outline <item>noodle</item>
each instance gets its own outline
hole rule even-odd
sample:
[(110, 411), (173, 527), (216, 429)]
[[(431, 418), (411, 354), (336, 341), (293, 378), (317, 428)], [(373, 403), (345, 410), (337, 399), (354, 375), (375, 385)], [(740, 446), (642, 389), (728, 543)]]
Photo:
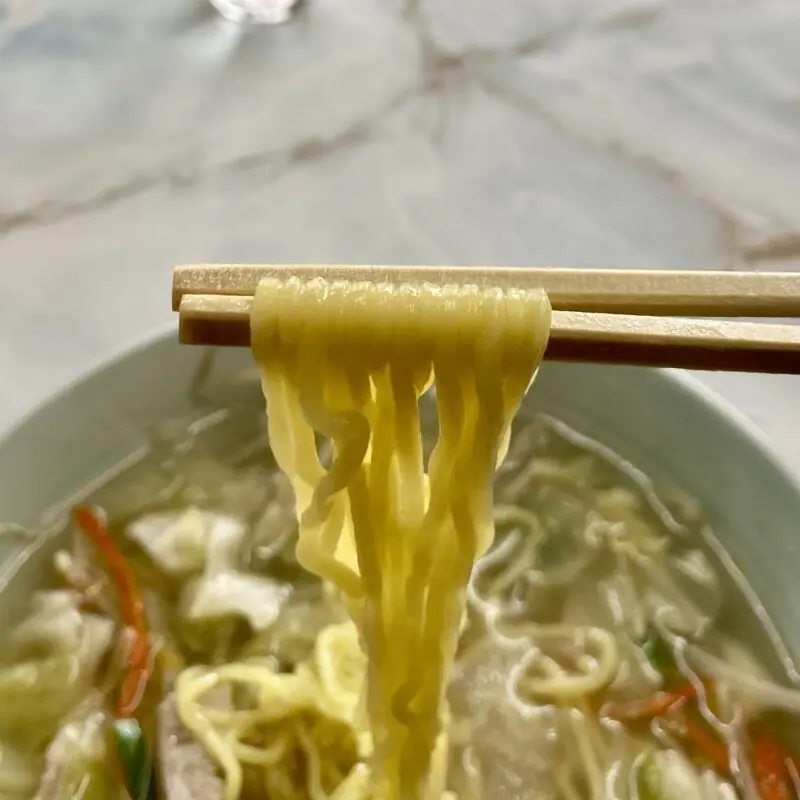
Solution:
[[(493, 536), (491, 491), (494, 470), (507, 449), (511, 420), (542, 358), (549, 326), (549, 304), (543, 292), (468, 288), (289, 280), (264, 280), (256, 292), (252, 315), (253, 351), (261, 369), (273, 454), (293, 485), (300, 522), (297, 556), (302, 565), (339, 588), (347, 598), (368, 658), (367, 707), (375, 751), (372, 791), (377, 798), (415, 798), (428, 796), (432, 755), (442, 745), (443, 691), (452, 666), (469, 575), (476, 560), (490, 546)], [(439, 436), (425, 475), (423, 465), (418, 399), (434, 379), (436, 384)], [(336, 456), (329, 471), (324, 471), (317, 454), (315, 433), (333, 441)]]
[[(372, 799), (374, 785), (369, 768), (361, 762), (373, 753), (370, 731), (360, 721), (358, 688), (363, 684), (366, 673), (366, 661), (359, 645), (357, 631), (352, 622), (326, 627), (320, 634), (310, 663), (300, 665), (294, 674), (276, 673), (268, 664), (257, 662), (236, 662), (216, 667), (192, 667), (179, 674), (176, 687), (181, 720), (221, 767), (225, 778), (225, 800), (236, 800), (243, 789), (243, 765), (261, 769), (271, 792), (289, 797), (307, 793), (311, 798), (327, 798), (331, 789), (343, 800)], [(256, 689), (256, 707), (252, 709), (223, 711), (203, 705), (202, 697), (213, 689), (225, 683), (250, 685)], [(353, 758), (337, 759), (335, 753), (321, 753), (321, 738), (312, 735), (312, 727), (331, 723), (341, 725), (352, 743)], [(444, 798), (448, 738), (442, 734), (436, 742), (430, 784), (438, 787), (437, 797)], [(299, 787), (282, 763), (291, 753), (299, 751), (305, 756), (307, 784)], [(269, 725), (268, 744), (251, 744), (244, 741), (255, 730)], [(329, 786), (324, 786), (323, 769), (332, 765), (343, 768)], [(338, 730), (332, 739), (342, 740)]]
[[(294, 674), (276, 673), (268, 664), (256, 662), (237, 662), (216, 667), (196, 667), (185, 670), (178, 676), (176, 688), (181, 719), (222, 768), (225, 778), (225, 800), (236, 800), (241, 793), (243, 781), (242, 765), (261, 768), (265, 773), (265, 781), (293, 748), (293, 741), (305, 753), (308, 769), (308, 791), (310, 797), (328, 797), (322, 787), (320, 749), (307, 730), (308, 720), (315, 717), (344, 726), (354, 743), (361, 732), (356, 723), (357, 694), (352, 687), (363, 682), (366, 666), (358, 641), (357, 633), (352, 622), (326, 627), (317, 639), (312, 665), (320, 672), (314, 672), (311, 664), (301, 664)], [(225, 683), (250, 685), (256, 689), (256, 707), (252, 709), (224, 711), (204, 706), (202, 697), (216, 687)], [(269, 725), (269, 745), (254, 745), (243, 741), (255, 730)], [(292, 785), (292, 780), (286, 775), (286, 785)], [(367, 741), (366, 754), (371, 749)]]
[[(517, 696), (523, 703), (528, 696), (537, 700), (561, 703), (585, 700), (610, 684), (616, 675), (619, 664), (618, 648), (612, 633), (602, 628), (554, 624), (541, 626), (528, 624), (516, 634), (521, 638), (525, 636), (539, 643), (561, 639), (569, 639), (584, 656), (575, 663), (575, 672), (567, 672), (537, 646), (531, 647), (511, 674), (511, 684)], [(533, 674), (534, 666), (539, 666), (538, 674)], [(592, 649), (596, 650), (596, 655), (590, 655)]]
[(181, 673), (178, 678), (177, 693), (179, 714), (183, 723), (205, 747), (222, 769), (225, 777), (225, 800), (235, 800), (240, 796), (242, 785), (242, 768), (232, 743), (220, 734), (199, 706), (198, 699), (217, 684), (217, 680), (214, 674), (198, 676), (188, 670)]
[[(741, 578), (696, 509), (674, 500), (662, 505), (637, 468), (541, 416), (509, 425), (544, 348), (548, 307), (544, 294), (492, 290), (288, 281), (265, 284), (255, 300), (253, 339), (269, 413), (272, 454), (262, 434), (263, 415), (222, 412), (162, 432), (136, 467), (136, 491), (109, 484), (95, 500), (106, 507), (108, 526), (99, 542), (71, 523), (48, 588), (34, 594), (27, 615), (14, 626), (0, 670), (0, 797), (138, 797), (144, 787), (160, 796), (221, 800), (632, 800), (685, 796), (721, 800), (797, 793), (796, 721), (800, 697), (754, 655), (766, 642), (738, 643), (734, 625), (750, 636), (760, 623), (775, 645), (777, 634), (748, 590), (727, 608), (726, 567), (738, 587)], [(146, 615), (148, 662), (157, 659), (135, 720), (112, 717), (113, 702), (138, 668), (123, 621), (134, 604)], [(123, 581), (104, 562), (111, 552), (130, 563), (131, 577)]]
[[(328, 602), (342, 601), (352, 620), (315, 627), (297, 657), (253, 658), (182, 671), (176, 685), (180, 718), (218, 764), (224, 776), (224, 800), (239, 800), (240, 795), (321, 800), (457, 800), (447, 782), (466, 800), (481, 797), (616, 797), (644, 744), (624, 728), (601, 726), (596, 714), (604, 693), (624, 697), (639, 685), (659, 685), (642, 646), (652, 630), (704, 629), (703, 611), (675, 577), (669, 542), (679, 526), (647, 492), (609, 485), (585, 452), (565, 460), (520, 451), (520, 440), (534, 446), (546, 431), (523, 430), (500, 480), (500, 504), (493, 506), (493, 475), (509, 449), (511, 421), (539, 363), (547, 338), (550, 305), (542, 292), (508, 292), (470, 288), (267, 280), (257, 291), (251, 316), (253, 349), (261, 371), (272, 453), (293, 487), (298, 524), (297, 561), (319, 579)], [(435, 383), (439, 435), (429, 456), (423, 447), (419, 398)], [(220, 685), (237, 686), (236, 707), (223, 711), (205, 702), (205, 693)], [(633, 468), (608, 461), (639, 486)], [(688, 580), (702, 583), (702, 563)]]

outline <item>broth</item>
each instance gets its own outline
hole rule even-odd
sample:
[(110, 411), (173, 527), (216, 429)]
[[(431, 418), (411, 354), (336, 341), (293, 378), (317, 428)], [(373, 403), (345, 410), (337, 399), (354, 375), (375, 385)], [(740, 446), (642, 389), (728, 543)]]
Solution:
[[(473, 572), (449, 701), (448, 787), (460, 798), (667, 798), (693, 791), (708, 798), (759, 797), (760, 750), (767, 734), (781, 760), (792, 750), (800, 693), (785, 687), (773, 629), (764, 626), (737, 581), (725, 569), (718, 546), (697, 502), (677, 491), (658, 493), (634, 467), (549, 417), (517, 422), (507, 460), (496, 477), (495, 498), (497, 538)], [(269, 453), (262, 414), (223, 412), (189, 426), (168, 423), (153, 433), (145, 456), (93, 491), (90, 501), (106, 510), (110, 534), (136, 576), (153, 638), (155, 659), (141, 717), (146, 739), (156, 743), (157, 797), (215, 800), (231, 789), (220, 778), (219, 759), (184, 726), (190, 712), (223, 738), (231, 732), (233, 715), (259, 710), (259, 681), (219, 679), (211, 693), (182, 706), (174, 690), (182, 674), (201, 679), (205, 670), (243, 662), (282, 679), (314, 660), (318, 638), (327, 630), (340, 635), (356, 683), (366, 669), (346, 646), (348, 619), (343, 599), (297, 565), (292, 494)], [(3, 653), (0, 671), (0, 798), (125, 797), (104, 726), (130, 652), (113, 644), (121, 607), (99, 556), (70, 522), (57, 516), (43, 535), (54, 550), (52, 566)], [(277, 770), (270, 760), (277, 729), (264, 718), (236, 734), (242, 767), (241, 798), (330, 797), (359, 757), (360, 731), (352, 708), (333, 720), (304, 705), (285, 744), (294, 753), (289, 767)], [(314, 776), (312, 753), (318, 753), (324, 772)]]

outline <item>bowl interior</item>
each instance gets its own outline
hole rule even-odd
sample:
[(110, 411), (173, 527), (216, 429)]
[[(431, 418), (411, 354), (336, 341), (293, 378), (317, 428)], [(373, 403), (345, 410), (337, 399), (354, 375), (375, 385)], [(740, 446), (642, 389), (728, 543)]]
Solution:
[[(609, 447), (647, 473), (657, 484), (672, 484), (701, 499), (715, 533), (729, 555), (734, 573), (739, 569), (773, 621), (792, 656), (800, 655), (800, 590), (796, 577), (800, 571), (800, 489), (770, 454), (755, 430), (689, 378), (672, 372), (619, 367), (546, 364), (521, 412), (525, 416), (542, 410)], [(55, 515), (70, 499), (142, 452), (148, 429), (165, 419), (196, 420), (222, 409), (246, 409), (249, 415), (264, 403), (248, 350), (208, 350), (180, 347), (172, 331), (126, 355), (79, 382), (31, 416), (0, 442), (0, 518), (33, 527), (49, 512)], [(0, 592), (0, 628), (14, 619), (42, 574), (43, 561), (52, 552), (53, 542), (32, 546), (16, 535), (0, 537)]]

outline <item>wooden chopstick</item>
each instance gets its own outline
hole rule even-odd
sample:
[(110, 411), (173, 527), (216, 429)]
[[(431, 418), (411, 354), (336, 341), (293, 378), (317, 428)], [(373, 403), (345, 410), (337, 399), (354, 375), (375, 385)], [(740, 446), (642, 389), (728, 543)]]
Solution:
[(752, 317), (800, 317), (800, 274), (777, 273), (615, 270), (484, 267), (290, 265), (194, 265), (176, 267), (173, 276), (173, 310), (178, 311), (182, 298), (193, 295), (253, 296), (258, 283), (265, 277), (310, 277), (322, 275), (329, 279), (367, 280), (375, 282), (399, 282), (470, 283), (479, 285), (516, 286), (523, 288), (540, 287), (545, 289), (555, 310), (665, 316)]
[[(800, 374), (800, 326), (779, 324), (565, 311), (554, 311), (550, 337), (545, 358), (550, 360), (745, 372)], [(250, 342), (250, 316), (253, 300), (252, 296), (241, 296), (185, 294), (180, 301), (180, 341), (187, 344), (230, 346), (248, 346)]]

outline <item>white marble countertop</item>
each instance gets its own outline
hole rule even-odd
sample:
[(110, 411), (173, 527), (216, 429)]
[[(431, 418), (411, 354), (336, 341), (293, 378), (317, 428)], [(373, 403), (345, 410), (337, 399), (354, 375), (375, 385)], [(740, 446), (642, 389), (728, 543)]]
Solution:
[[(290, 25), (244, 29), (225, 24), (200, 0), (0, 0), (0, 429), (82, 372), (170, 318), (169, 278), (173, 264), (194, 261), (321, 261), (774, 269), (800, 267), (800, 3), (782, 0), (407, 0), (310, 0)], [(764, 428), (784, 457), (800, 472), (800, 378), (709, 375), (703, 377)]]

